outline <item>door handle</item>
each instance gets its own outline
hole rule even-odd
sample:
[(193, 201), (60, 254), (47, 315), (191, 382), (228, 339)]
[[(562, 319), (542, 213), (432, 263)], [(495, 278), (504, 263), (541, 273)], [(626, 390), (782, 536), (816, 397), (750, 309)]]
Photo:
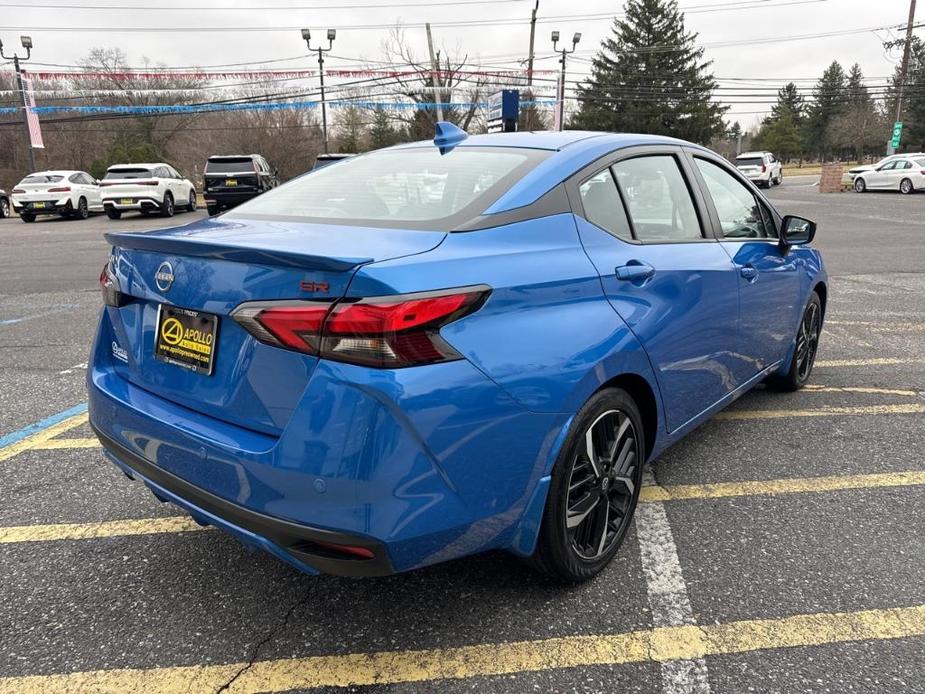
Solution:
[(750, 282), (756, 281), (760, 273), (757, 269), (750, 265), (745, 265), (740, 268), (740, 274), (742, 277)]
[(644, 280), (649, 278), (655, 273), (655, 269), (651, 266), (638, 261), (631, 261), (625, 265), (614, 268), (617, 279), (631, 281)]

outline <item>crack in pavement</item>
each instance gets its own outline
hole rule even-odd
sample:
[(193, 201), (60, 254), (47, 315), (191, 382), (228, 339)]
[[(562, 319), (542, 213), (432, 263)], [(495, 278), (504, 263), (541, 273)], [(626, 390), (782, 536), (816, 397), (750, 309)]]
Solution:
[(228, 681), (223, 684), (216, 690), (216, 694), (220, 694), (229, 690), (231, 686), (247, 672), (256, 662), (262, 648), (287, 627), (292, 616), (299, 607), (306, 604), (311, 595), (311, 589), (306, 594), (294, 602), (288, 610), (281, 622), (269, 630), (265, 636), (255, 645), (251, 655), (246, 662)]

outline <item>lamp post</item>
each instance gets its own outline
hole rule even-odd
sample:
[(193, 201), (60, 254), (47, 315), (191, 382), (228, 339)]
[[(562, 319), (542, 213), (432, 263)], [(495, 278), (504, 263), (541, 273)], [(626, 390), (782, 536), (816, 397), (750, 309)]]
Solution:
[(29, 130), (26, 95), (22, 80), (20, 62), (24, 62), (30, 59), (32, 46), (33, 46), (31, 37), (27, 36), (21, 36), (21, 45), (26, 51), (26, 57), (21, 59), (15, 52), (12, 57), (7, 55), (3, 52), (3, 44), (0, 40), (0, 57), (7, 60), (13, 59), (17, 82), (17, 87), (21, 96), (23, 107), (23, 121), (26, 132), (26, 140), (30, 166), (30, 172), (34, 172), (36, 168), (35, 158), (29, 134)]
[[(558, 128), (561, 132), (564, 128), (565, 81), (566, 79), (566, 66), (567, 56), (575, 52), (582, 35), (580, 32), (575, 32), (572, 38), (572, 49), (570, 50), (564, 47), (561, 50), (561, 56), (559, 61), (561, 65), (560, 77), (557, 96), (558, 102), (557, 106)], [(554, 51), (558, 50), (557, 45), (560, 39), (560, 31), (553, 31), (551, 37)]]
[(324, 149), (325, 155), (329, 151), (325, 95), (324, 76), (324, 53), (331, 51), (336, 35), (336, 29), (327, 29), (327, 39), (329, 43), (327, 48), (318, 47), (312, 49), (311, 42), (311, 33), (309, 28), (303, 28), (301, 32), (309, 51), (317, 50), (319, 67), (321, 103), (322, 107), (322, 118)]

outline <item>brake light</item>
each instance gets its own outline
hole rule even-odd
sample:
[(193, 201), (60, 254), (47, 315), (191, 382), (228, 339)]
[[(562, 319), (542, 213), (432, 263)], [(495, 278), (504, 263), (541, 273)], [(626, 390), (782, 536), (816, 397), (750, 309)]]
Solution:
[(27, 192), (23, 189), (15, 188), (10, 192), (13, 194), (24, 194)]
[(55, 188), (49, 188), (47, 192), (52, 193), (70, 192), (72, 188), (68, 187), (57, 187)]
[(766, 165), (763, 164), (761, 168), (761, 172), (763, 173), (766, 172)]
[(99, 277), (99, 281), (104, 305), (116, 307), (122, 306), (127, 303), (127, 296), (121, 292), (116, 278), (112, 271), (111, 260), (104, 265)]
[(478, 309), (491, 291), (487, 286), (481, 286), (436, 292), (364, 299), (353, 301), (343, 299), (333, 303), (311, 302), (290, 302), (279, 304), (260, 302), (241, 305), (231, 315), (259, 341), (334, 360), (382, 368), (397, 368), (458, 359), (462, 356), (443, 340), (439, 333), (440, 328)]

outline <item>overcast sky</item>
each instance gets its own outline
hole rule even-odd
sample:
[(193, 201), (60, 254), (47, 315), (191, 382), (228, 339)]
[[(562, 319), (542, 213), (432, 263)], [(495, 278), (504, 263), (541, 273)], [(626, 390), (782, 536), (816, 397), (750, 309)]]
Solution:
[[(235, 0), (166, 0), (156, 3), (145, 0), (26, 0), (18, 5), (12, 0), (0, 0), (0, 36), (8, 50), (18, 45), (22, 27), (34, 38), (34, 62), (73, 64), (94, 47), (117, 47), (125, 51), (134, 66), (144, 57), (172, 66), (264, 61), (298, 56), (306, 50), (298, 29), (309, 25), (320, 38), (327, 27), (339, 27), (333, 55), (349, 58), (383, 59), (380, 47), (386, 29), (348, 28), (356, 25), (433, 22), (436, 44), (455, 52), (460, 47), (473, 61), (511, 67), (527, 52), (530, 12), (534, 0), (496, 0), (479, 4), (437, 5), (448, 0), (398, 3), (392, 0)], [(881, 43), (897, 34), (884, 30), (793, 41), (724, 46), (710, 44), (846, 31), (903, 24), (908, 16), (908, 0), (681, 0), (688, 28), (698, 32), (718, 78), (774, 79), (815, 78), (835, 58), (846, 67), (858, 61), (867, 76), (882, 78), (891, 74), (900, 56), (885, 53)], [(540, 0), (537, 34), (537, 68), (556, 69), (548, 35), (556, 28), (567, 38), (577, 31), (584, 33), (577, 56), (588, 59), (612, 26), (610, 17), (565, 19), (576, 15), (613, 14), (623, 11), (622, 0)], [(282, 32), (124, 32), (126, 28), (181, 27), (292, 27)], [(734, 106), (729, 115), (750, 127), (769, 108), (763, 104), (743, 104)], [(427, 52), (424, 28), (407, 28), (407, 37), (422, 57)], [(517, 20), (521, 22), (500, 26), (439, 26), (454, 21)], [(314, 59), (307, 57), (277, 64), (281, 67), (315, 67)], [(100, 27), (106, 31), (48, 31), (48, 27)], [(587, 62), (571, 61), (568, 70), (587, 70)], [(333, 57), (327, 67), (357, 65)], [(195, 8), (160, 11), (145, 8), (155, 4), (160, 7)], [(347, 8), (351, 5), (378, 5), (383, 8)], [(134, 9), (89, 9), (116, 5)]]

